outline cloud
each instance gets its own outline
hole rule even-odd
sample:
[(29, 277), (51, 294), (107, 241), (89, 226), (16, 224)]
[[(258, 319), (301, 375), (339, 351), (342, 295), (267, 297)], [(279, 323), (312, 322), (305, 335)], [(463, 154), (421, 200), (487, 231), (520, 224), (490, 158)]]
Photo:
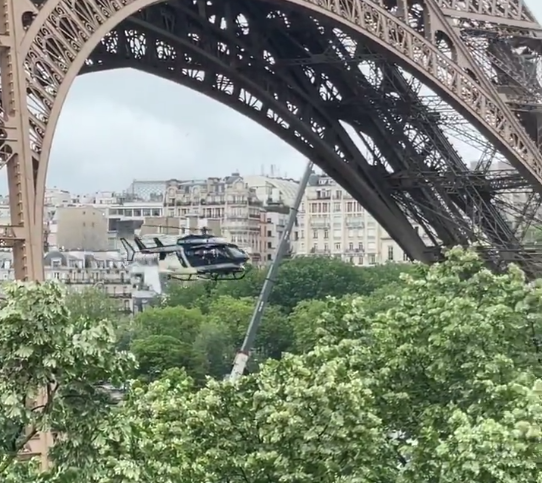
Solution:
[(78, 192), (126, 188), (133, 179), (195, 179), (211, 176), (224, 176), (238, 170), (246, 174), (260, 173), (263, 165), (275, 164), (280, 172), (297, 177), (304, 169), (304, 159), (297, 152), (256, 123), (217, 102), (186, 88), (150, 75), (131, 70), (122, 70), (83, 76), (77, 79), (70, 93), (60, 118), (52, 149), (48, 185), (62, 187)]

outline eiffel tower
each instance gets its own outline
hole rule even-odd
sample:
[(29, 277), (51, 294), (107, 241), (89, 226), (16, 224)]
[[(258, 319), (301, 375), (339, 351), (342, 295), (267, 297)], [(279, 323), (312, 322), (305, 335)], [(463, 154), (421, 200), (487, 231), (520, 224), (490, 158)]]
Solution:
[[(411, 258), (430, 263), (442, 257), (442, 247), (477, 244), (495, 269), (515, 261), (531, 276), (541, 272), (542, 255), (530, 241), (531, 225), (540, 223), (542, 184), (542, 136), (540, 66), (542, 27), (522, 0), (187, 0), (0, 0), (1, 25), (0, 38), (1, 107), (0, 112), (0, 163), (8, 172), (12, 223), (0, 229), (1, 245), (12, 248), (17, 279), (40, 280), (43, 276), (43, 207), (46, 177), (55, 128), (69, 89), (77, 76), (121, 68), (131, 68), (159, 76), (203, 93), (256, 121), (315, 163), (353, 195)], [(33, 452), (47, 451), (45, 442)], [(88, 143), (96, 142), (89, 133)]]

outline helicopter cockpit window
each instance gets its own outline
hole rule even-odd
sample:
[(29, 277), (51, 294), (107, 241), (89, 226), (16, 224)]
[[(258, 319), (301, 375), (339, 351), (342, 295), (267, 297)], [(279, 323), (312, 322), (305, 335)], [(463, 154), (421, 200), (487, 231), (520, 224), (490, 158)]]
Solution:
[(198, 267), (206, 264), (205, 260), (203, 260), (199, 253), (198, 254), (199, 250), (195, 250), (190, 248), (184, 248), (184, 253), (191, 267)]
[(237, 248), (229, 246), (227, 249), (231, 256), (235, 258), (242, 259), (247, 258), (247, 257), (246, 253), (241, 250)]
[(195, 248), (196, 249), (187, 247), (183, 250), (188, 261), (192, 267), (200, 267), (204, 266), (217, 264), (224, 263), (224, 257), (220, 253), (220, 249), (212, 248), (201, 247)]

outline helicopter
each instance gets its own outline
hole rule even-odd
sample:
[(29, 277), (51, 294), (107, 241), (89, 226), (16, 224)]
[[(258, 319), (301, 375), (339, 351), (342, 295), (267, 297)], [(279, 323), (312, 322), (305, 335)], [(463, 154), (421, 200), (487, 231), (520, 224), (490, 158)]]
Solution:
[(125, 238), (119, 239), (126, 250), (128, 262), (132, 262), (137, 252), (144, 254), (158, 254), (159, 271), (169, 279), (174, 279), (182, 281), (205, 280), (241, 280), (245, 275), (245, 265), (249, 260), (248, 254), (234, 244), (228, 242), (222, 238), (210, 235), (206, 230), (201, 234), (191, 234), (183, 236), (177, 239), (176, 243), (165, 245), (158, 236), (153, 238), (155, 246), (150, 248), (137, 236), (133, 237), (136, 248)]

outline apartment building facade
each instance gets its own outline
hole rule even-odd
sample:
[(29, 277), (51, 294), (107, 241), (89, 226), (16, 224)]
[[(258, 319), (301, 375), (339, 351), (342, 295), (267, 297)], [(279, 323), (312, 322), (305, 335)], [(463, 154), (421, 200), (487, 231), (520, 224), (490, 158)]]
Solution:
[(49, 249), (96, 251), (103, 251), (109, 249), (108, 234), (108, 227), (109, 223), (106, 212), (102, 209), (91, 206), (60, 206), (55, 208), (53, 216), (47, 223), (46, 229), (47, 245)]
[(185, 221), (180, 224), (186, 227), (195, 226), (188, 220), (193, 219), (207, 220), (220, 230), (220, 235), (247, 251), (254, 263), (262, 262), (261, 215), (263, 208), (263, 203), (258, 198), (254, 189), (249, 187), (237, 172), (224, 178), (208, 178), (204, 180), (185, 181), (171, 180), (167, 183), (164, 200), (165, 216), (169, 218), (177, 218)]
[(405, 262), (410, 260), (401, 248), (364, 208), (344, 189), (328, 176), (315, 174), (311, 178), (305, 192), (297, 223), (297, 228), (295, 236), (294, 248), (296, 255), (311, 255), (334, 256), (352, 264), (364, 266), (390, 262)]
[[(45, 280), (56, 280), (67, 285), (70, 290), (82, 291), (89, 288), (100, 289), (104, 294), (118, 302), (119, 310), (125, 312), (131, 312), (133, 308), (132, 298), (133, 286), (131, 269), (119, 252), (111, 252), (65, 251), (53, 250), (44, 255), (44, 264)], [(0, 282), (9, 282), (15, 279), (12, 254), (7, 251), (0, 253)]]

